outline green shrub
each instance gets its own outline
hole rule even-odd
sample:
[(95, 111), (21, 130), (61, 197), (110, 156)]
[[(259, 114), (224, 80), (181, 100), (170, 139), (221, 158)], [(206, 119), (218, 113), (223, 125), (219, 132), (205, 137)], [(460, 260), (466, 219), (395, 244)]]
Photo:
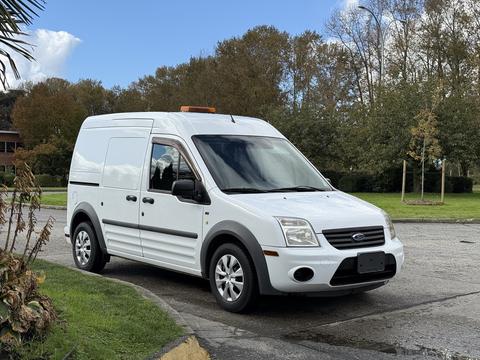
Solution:
[[(378, 174), (372, 175), (357, 173), (345, 175), (338, 173), (327, 171), (323, 172), (324, 175), (332, 180), (332, 185), (341, 190), (347, 192), (400, 192), (402, 185), (402, 174), (401, 169), (391, 169)], [(450, 193), (471, 193), (473, 190), (473, 181), (471, 178), (458, 176), (447, 176), (445, 180), (445, 192)], [(425, 173), (424, 192), (430, 192), (439, 193), (441, 189), (441, 173), (438, 171), (428, 171)], [(413, 187), (413, 175), (409, 173), (406, 180), (406, 191), (410, 192), (414, 191)]]
[(8, 173), (4, 173), (2, 179), (2, 184), (3, 184), (9, 187), (12, 187), (14, 183), (15, 175), (16, 174)]
[(342, 177), (346, 175), (346, 174), (341, 172), (330, 170), (324, 170), (326, 171), (321, 171), (322, 175), (330, 180), (330, 182), (334, 187), (338, 187), (339, 186), (339, 182)]
[(352, 175), (344, 176), (339, 180), (338, 188), (343, 191), (348, 192), (372, 192), (374, 188), (373, 183), (374, 185), (374, 177), (372, 176), (361, 174)]
[(384, 171), (373, 176), (371, 181), (372, 183), (372, 192), (395, 192), (401, 190), (402, 182), (402, 170), (399, 168), (392, 168)]
[(346, 192), (354, 192), (355, 186), (355, 177), (353, 176), (344, 176), (340, 178), (340, 179), (337, 186), (338, 188), (339, 189)]
[(13, 186), (13, 183), (15, 176), (14, 174), (5, 172), (0, 172), (0, 183), (9, 187)]
[(446, 180), (446, 184), (449, 184), (451, 188), (448, 192), (459, 193), (472, 193), (473, 191), (473, 181), (471, 178), (458, 176), (460, 177), (447, 177)]
[(36, 175), (36, 178), (38, 182), (41, 187), (60, 187), (64, 185), (64, 184), (63, 180), (61, 176), (58, 176), (46, 174), (39, 174), (41, 175)]

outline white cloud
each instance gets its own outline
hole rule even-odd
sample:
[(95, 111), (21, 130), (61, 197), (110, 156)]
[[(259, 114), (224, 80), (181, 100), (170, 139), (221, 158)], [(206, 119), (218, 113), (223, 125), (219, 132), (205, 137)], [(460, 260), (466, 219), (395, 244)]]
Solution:
[(39, 82), (49, 77), (58, 76), (62, 76), (66, 61), (74, 49), (82, 40), (69, 33), (64, 31), (55, 31), (44, 29), (38, 29), (33, 32), (25, 40), (29, 43), (34, 45), (32, 53), (35, 59), (34, 61), (29, 61), (17, 54), (12, 54), (21, 76), (20, 80), (16, 79), (11, 71), (8, 72), (7, 77), (8, 83), (10, 88), (15, 88), (25, 81)]
[(343, 0), (343, 5), (344, 9), (348, 9), (353, 8), (358, 6), (360, 2), (358, 1), (360, 0)]

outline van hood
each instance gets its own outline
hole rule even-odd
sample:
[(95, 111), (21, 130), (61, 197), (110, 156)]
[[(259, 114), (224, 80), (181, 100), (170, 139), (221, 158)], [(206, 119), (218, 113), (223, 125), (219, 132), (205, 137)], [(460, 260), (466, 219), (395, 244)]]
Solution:
[(326, 229), (331, 229), (370, 226), (386, 226), (386, 222), (382, 210), (377, 207), (355, 197), (340, 191), (330, 191), (326, 192), (299, 192), (277, 193), (253, 194), (242, 194), (230, 195), (235, 202), (240, 206), (250, 211), (266, 215), (277, 216), (303, 218), (310, 222), (316, 233), (320, 233)]

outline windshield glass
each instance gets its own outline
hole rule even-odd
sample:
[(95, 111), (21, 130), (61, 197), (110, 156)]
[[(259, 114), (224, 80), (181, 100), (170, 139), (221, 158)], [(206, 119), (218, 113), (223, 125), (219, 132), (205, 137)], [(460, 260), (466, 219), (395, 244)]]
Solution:
[(219, 188), (224, 191), (233, 193), (297, 191), (328, 191), (333, 189), (328, 183), (318, 172), (286, 139), (256, 136), (218, 135), (198, 135), (193, 137), (194, 142)]

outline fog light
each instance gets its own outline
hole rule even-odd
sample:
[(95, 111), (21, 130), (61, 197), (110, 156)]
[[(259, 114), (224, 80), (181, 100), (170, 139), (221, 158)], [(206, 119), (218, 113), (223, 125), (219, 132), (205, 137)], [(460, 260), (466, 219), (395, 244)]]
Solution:
[(305, 267), (300, 267), (302, 268), (298, 268), (293, 274), (293, 276), (295, 280), (300, 282), (304, 282), (308, 281), (313, 278), (314, 274), (313, 270), (311, 268)]

